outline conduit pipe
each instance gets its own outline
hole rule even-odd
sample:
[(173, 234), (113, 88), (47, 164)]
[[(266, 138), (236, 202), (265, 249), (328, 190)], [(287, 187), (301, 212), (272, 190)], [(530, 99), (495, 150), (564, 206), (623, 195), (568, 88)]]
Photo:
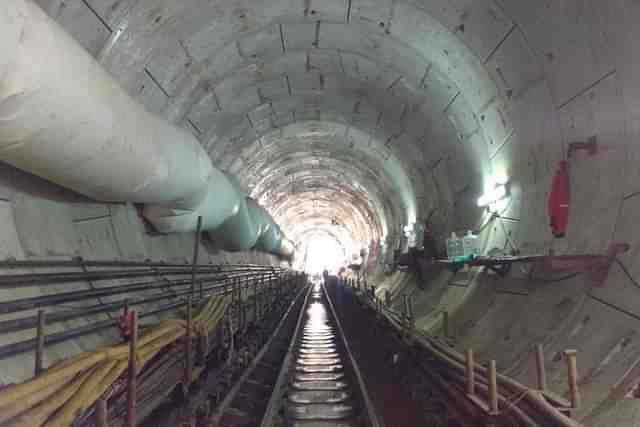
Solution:
[[(238, 214), (245, 203), (245, 196), (220, 170), (216, 169), (196, 138), (186, 131), (170, 124), (147, 112), (125, 92), (105, 70), (70, 36), (31, 0), (2, 0), (0, 6), (0, 160), (96, 200), (140, 203), (145, 204), (144, 215), (160, 232), (195, 231), (198, 215), (203, 217), (203, 230), (213, 230)], [(255, 244), (260, 235), (251, 244), (253, 229), (241, 229), (233, 222), (216, 232), (222, 235), (239, 232), (243, 235), (227, 237), (231, 248), (247, 249)], [(236, 219), (249, 228), (248, 211)]]

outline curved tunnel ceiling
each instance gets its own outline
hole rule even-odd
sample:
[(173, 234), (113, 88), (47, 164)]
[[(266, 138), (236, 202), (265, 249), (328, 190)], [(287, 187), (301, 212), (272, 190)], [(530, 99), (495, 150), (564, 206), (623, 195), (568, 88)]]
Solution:
[[(326, 229), (357, 251), (383, 238), (399, 239), (402, 227), (425, 218), (434, 207), (439, 207), (445, 218), (452, 205), (451, 194), (471, 187), (479, 193), (490, 169), (487, 142), (501, 141), (508, 135), (500, 118), (501, 95), (479, 60), (453, 33), (433, 18), (426, 9), (410, 2), (384, 1), (254, 1), (250, 2), (142, 1), (135, 3), (100, 54), (100, 59), (128, 90), (135, 91), (150, 76), (171, 99), (162, 112), (173, 121), (187, 123), (219, 166), (236, 174), (253, 195), (265, 205), (297, 243), (309, 230)], [(448, 171), (446, 182), (437, 183), (433, 171), (441, 161), (454, 157), (459, 165), (454, 172)]]

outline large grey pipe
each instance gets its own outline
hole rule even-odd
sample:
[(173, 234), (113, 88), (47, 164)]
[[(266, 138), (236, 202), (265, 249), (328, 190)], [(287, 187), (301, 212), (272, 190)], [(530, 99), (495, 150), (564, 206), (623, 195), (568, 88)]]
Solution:
[[(258, 204), (254, 199), (247, 197), (240, 200), (238, 212), (233, 216), (229, 218), (217, 229), (209, 232), (210, 238), (227, 250), (240, 251), (255, 249), (289, 258), (293, 257), (293, 246), (283, 235), (279, 227), (265, 209)], [(242, 192), (239, 182), (233, 177), (227, 176), (238, 193)]]
[[(104, 201), (125, 201), (145, 204), (144, 215), (161, 232), (195, 231), (198, 216), (203, 216), (203, 230), (214, 230), (238, 213), (245, 197), (220, 170), (214, 167), (198, 141), (189, 133), (147, 112), (127, 94), (103, 68), (70, 36), (30, 0), (1, 0), (0, 5), (0, 160), (97, 200)], [(226, 227), (216, 231), (223, 234), (245, 231)]]

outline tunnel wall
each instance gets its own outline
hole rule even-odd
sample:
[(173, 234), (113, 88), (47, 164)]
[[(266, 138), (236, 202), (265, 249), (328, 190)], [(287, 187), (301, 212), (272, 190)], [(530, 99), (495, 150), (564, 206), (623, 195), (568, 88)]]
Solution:
[[(481, 360), (496, 359), (500, 370), (534, 386), (533, 344), (544, 343), (550, 389), (567, 396), (566, 367), (561, 351), (570, 348), (577, 348), (583, 404), (577, 416), (589, 426), (634, 425), (640, 421), (638, 400), (624, 397), (639, 380), (638, 303), (640, 292), (634, 282), (637, 276), (637, 242), (640, 233), (631, 226), (637, 211), (637, 174), (634, 162), (638, 157), (637, 131), (637, 48), (632, 41), (638, 30), (634, 22), (640, 10), (633, 2), (570, 1), (566, 2), (521, 1), (445, 2), (429, 10), (455, 32), (482, 61), (505, 100), (503, 119), (508, 136), (502, 143), (488, 142), (493, 172), (504, 168), (511, 179), (513, 193), (502, 219), (491, 221), (483, 233), (486, 251), (496, 248), (503, 252), (574, 254), (604, 254), (613, 242), (629, 242), (633, 250), (619, 257), (631, 274), (631, 278), (615, 263), (603, 284), (596, 284), (583, 277), (552, 283), (498, 279), (492, 276), (442, 273), (438, 279), (423, 283), (404, 284), (400, 293), (411, 294), (418, 311), (417, 326), (440, 335), (442, 310), (453, 312), (450, 325), (457, 349), (474, 348)], [(570, 161), (571, 201), (569, 228), (565, 239), (553, 239), (549, 229), (546, 202), (557, 163), (565, 158), (569, 142), (585, 140), (596, 135), (599, 149), (595, 157), (579, 151)], [(499, 25), (507, 29), (499, 37), (492, 33)]]
[[(639, 276), (637, 241), (640, 234), (634, 226), (638, 204), (638, 131), (640, 50), (636, 47), (640, 6), (631, 1), (434, 0), (408, 3), (421, 9), (388, 17), (391, 1), (377, 0), (367, 2), (363, 16), (379, 16), (411, 40), (455, 38), (449, 49), (439, 52), (441, 70), (454, 78), (458, 86), (439, 110), (441, 120), (451, 124), (463, 138), (463, 148), (481, 161), (483, 174), (504, 170), (512, 181), (512, 196), (502, 218), (492, 221), (482, 233), (486, 249), (519, 250), (525, 253), (603, 253), (613, 241), (630, 242), (632, 250), (620, 258), (634, 278)], [(557, 359), (557, 352), (565, 348), (577, 348), (584, 405), (578, 414), (590, 425), (633, 425), (640, 422), (637, 400), (614, 397), (618, 385), (635, 383), (638, 348), (638, 290), (618, 265), (613, 267), (603, 286), (597, 289), (578, 280), (516, 288), (510, 283), (495, 283), (471, 276), (450, 277), (446, 272), (433, 282), (417, 284), (399, 273), (387, 278), (381, 287), (390, 286), (396, 295), (409, 291), (417, 301), (420, 328), (433, 331), (439, 327), (439, 312), (445, 308), (453, 312), (452, 325), (459, 348), (476, 347), (483, 359), (497, 358), (499, 368), (531, 384), (531, 368), (525, 350), (545, 337), (551, 388), (557, 393), (566, 393), (563, 363)], [(112, 33), (120, 31), (117, 24), (132, 8), (135, 1), (79, 1), (39, 0), (40, 4), (95, 55), (108, 51)], [(596, 135), (600, 149), (593, 158), (579, 152), (571, 164), (572, 206), (567, 238), (553, 241), (548, 228), (546, 201), (556, 164), (565, 156), (568, 143)], [(443, 193), (438, 203), (449, 204), (441, 224), (441, 236), (454, 229), (462, 230), (475, 225), (477, 215), (462, 208), (470, 205), (456, 191), (479, 176), (463, 176), (468, 161), (461, 158), (461, 148), (450, 149), (453, 154), (429, 172)], [(198, 134), (194, 119), (208, 116), (178, 114), (184, 105), (173, 105), (166, 88), (176, 89), (171, 70), (166, 68), (162, 87), (151, 72), (142, 73), (127, 89), (151, 111), (162, 112)], [(55, 236), (31, 238), (31, 245), (53, 255), (76, 244), (74, 225), (66, 212)], [(172, 236), (157, 244), (169, 253), (188, 249), (187, 236)], [(46, 230), (56, 220), (48, 217), (36, 219), (28, 228)], [(19, 241), (20, 232), (10, 227), (3, 236), (8, 247)], [(446, 32), (423, 30), (419, 23), (437, 19)], [(445, 143), (436, 140), (433, 146), (462, 144), (445, 133)], [(69, 205), (46, 202), (46, 209), (66, 211)], [(164, 61), (172, 64), (189, 60), (181, 53)], [(2, 212), (11, 224), (12, 209), (8, 202)], [(330, 11), (345, 5), (332, 2), (325, 8)], [(160, 72), (164, 68), (151, 64), (150, 69)], [(124, 65), (118, 72), (122, 76), (129, 72)], [(503, 284), (510, 293), (495, 291)], [(425, 184), (425, 191), (433, 191), (433, 184)]]

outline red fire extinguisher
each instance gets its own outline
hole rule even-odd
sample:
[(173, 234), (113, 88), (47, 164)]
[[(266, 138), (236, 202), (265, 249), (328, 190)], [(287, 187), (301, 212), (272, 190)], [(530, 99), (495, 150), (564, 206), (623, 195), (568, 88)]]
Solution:
[(550, 224), (553, 235), (558, 239), (565, 236), (569, 218), (570, 191), (568, 165), (568, 161), (561, 161), (554, 177), (551, 191), (548, 202), (548, 212), (550, 219)]

